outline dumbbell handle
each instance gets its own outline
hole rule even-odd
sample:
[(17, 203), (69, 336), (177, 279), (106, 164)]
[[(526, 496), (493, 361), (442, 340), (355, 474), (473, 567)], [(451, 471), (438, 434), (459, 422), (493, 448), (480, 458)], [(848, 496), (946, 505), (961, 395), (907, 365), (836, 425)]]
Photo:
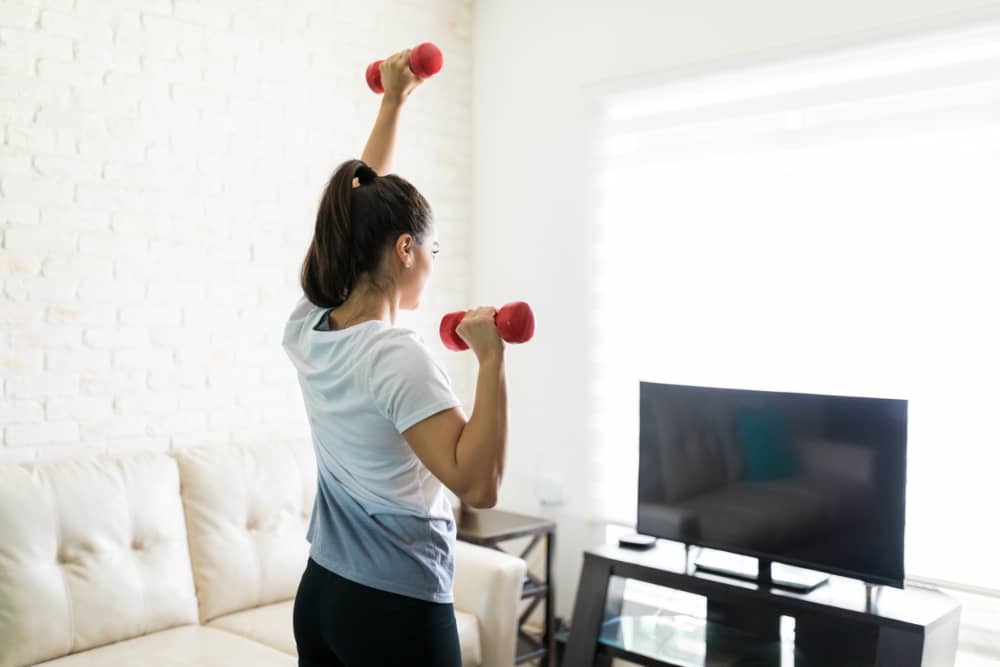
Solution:
[[(535, 322), (533, 312), (527, 303), (519, 301), (509, 303), (500, 308), (493, 318), (502, 339), (510, 343), (525, 343), (533, 337)], [(468, 349), (468, 344), (457, 334), (457, 328), (468, 311), (457, 311), (446, 314), (442, 319), (440, 325), (440, 336), (442, 341), (447, 349), (457, 351)]]
[[(410, 53), (409, 68), (416, 76), (422, 79), (432, 76), (440, 70), (443, 64), (443, 56), (440, 49), (432, 43), (424, 42), (413, 48)], [(379, 66), (383, 60), (378, 60), (371, 63), (366, 69), (366, 81), (373, 92), (380, 94), (384, 92), (381, 80), (381, 75)]]

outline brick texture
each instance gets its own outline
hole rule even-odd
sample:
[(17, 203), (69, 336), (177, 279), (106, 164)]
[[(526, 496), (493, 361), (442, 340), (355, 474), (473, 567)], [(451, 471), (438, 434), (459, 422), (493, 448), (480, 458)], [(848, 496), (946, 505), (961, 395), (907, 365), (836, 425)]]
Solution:
[(437, 324), (443, 312), (470, 307), (469, 229), (472, 153), (471, 2), (464, 0), (399, 1), (284, 0), (3, 0), (0, 13), (0, 463), (125, 450), (161, 450), (201, 443), (305, 439), (309, 432), (295, 375), (279, 344), (284, 321), (301, 292), (296, 274), (312, 233), (319, 196), (337, 163), (360, 155), (379, 103), (363, 82), (367, 62), (426, 40), (439, 44), (445, 53), (445, 70), (414, 93), (404, 111), (395, 169), (424, 192), (434, 208), (442, 251), (420, 311), (402, 314), (398, 324), (416, 327), (446, 367), (469, 412), (475, 395), (472, 357), (446, 352), (437, 340)]

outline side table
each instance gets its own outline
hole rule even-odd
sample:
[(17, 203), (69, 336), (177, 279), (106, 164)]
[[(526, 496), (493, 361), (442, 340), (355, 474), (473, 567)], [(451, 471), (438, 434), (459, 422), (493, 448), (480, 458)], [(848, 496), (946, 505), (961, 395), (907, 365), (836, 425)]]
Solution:
[[(457, 527), (457, 539), (502, 551), (498, 543), (529, 536), (533, 538), (518, 557), (525, 560), (545, 538), (546, 556), (544, 582), (528, 571), (523, 586), (522, 599), (532, 599), (518, 620), (518, 644), (516, 652), (515, 664), (542, 658), (542, 664), (552, 667), (556, 667), (555, 618), (552, 568), (554, 555), (555, 523), (551, 520), (499, 510), (462, 511)], [(534, 610), (545, 599), (545, 624), (541, 642), (523, 631), (522, 627)]]

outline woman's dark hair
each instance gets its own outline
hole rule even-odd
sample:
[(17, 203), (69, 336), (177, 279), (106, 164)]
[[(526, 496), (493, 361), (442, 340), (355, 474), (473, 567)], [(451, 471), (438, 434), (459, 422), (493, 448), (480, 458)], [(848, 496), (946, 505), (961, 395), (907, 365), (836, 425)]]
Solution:
[[(318, 210), (314, 235), (301, 268), (300, 280), (305, 296), (315, 305), (326, 308), (340, 306), (367, 272), (373, 280), (386, 247), (391, 246), (402, 233), (411, 234), (419, 246), (431, 224), (432, 214), (428, 201), (408, 181), (394, 174), (379, 176), (361, 160), (348, 160), (337, 168), (325, 189)], [(359, 179), (359, 188), (352, 187), (355, 176)]]

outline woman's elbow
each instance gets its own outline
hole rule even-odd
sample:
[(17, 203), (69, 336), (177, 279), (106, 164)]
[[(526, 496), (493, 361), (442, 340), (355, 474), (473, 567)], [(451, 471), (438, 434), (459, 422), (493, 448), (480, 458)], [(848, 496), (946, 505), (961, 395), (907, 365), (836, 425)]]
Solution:
[(494, 484), (484, 488), (476, 489), (465, 495), (462, 499), (466, 504), (476, 509), (491, 509), (497, 504), (498, 498), (498, 489)]

